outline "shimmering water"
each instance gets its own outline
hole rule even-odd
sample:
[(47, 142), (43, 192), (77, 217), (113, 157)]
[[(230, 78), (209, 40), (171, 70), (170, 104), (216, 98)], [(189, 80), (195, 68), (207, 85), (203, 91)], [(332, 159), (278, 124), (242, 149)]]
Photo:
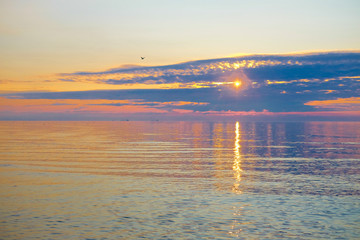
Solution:
[(355, 239), (360, 237), (360, 123), (332, 122), (264, 123), (144, 122), (0, 122), (0, 160), (1, 180), (0, 211), (0, 239), (231, 239)]

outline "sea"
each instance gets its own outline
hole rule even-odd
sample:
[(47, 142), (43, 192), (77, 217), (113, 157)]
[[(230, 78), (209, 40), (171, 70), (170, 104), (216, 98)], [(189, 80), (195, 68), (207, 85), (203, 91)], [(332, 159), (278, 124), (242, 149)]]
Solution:
[(360, 122), (235, 122), (90, 121), (15, 121), (9, 122), (1, 121), (0, 129), (0, 239), (360, 239)]

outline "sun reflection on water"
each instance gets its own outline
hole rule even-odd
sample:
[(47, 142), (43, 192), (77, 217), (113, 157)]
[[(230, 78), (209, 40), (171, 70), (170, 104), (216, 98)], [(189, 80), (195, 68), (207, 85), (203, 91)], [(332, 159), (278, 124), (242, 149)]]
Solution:
[(240, 142), (240, 126), (239, 122), (236, 122), (235, 127), (235, 134), (234, 153), (234, 160), (233, 167), (235, 182), (233, 186), (233, 192), (237, 193), (241, 193), (242, 192), (240, 188), (241, 176), (242, 171), (241, 166), (241, 156), (240, 151), (241, 147)]

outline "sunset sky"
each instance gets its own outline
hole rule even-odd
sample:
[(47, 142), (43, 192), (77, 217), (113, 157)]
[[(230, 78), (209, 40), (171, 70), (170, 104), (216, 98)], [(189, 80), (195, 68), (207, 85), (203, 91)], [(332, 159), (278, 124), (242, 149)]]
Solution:
[(0, 120), (136, 120), (249, 119), (313, 119), (360, 120), (360, 0), (309, 0), (299, 1), (277, 0), (269, 1), (240, 1), (184, 0), (178, 1), (120, 0), (116, 1), (70, 0), (55, 1), (49, 0), (1, 0), (0, 8)]

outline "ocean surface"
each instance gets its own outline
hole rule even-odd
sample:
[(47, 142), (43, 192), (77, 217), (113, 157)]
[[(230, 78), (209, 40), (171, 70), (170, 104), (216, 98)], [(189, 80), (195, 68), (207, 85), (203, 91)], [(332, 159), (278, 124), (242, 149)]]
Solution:
[(199, 122), (115, 122), (0, 122), (0, 239), (360, 239), (360, 122), (305, 122), (277, 123), (231, 122), (221, 123)]

